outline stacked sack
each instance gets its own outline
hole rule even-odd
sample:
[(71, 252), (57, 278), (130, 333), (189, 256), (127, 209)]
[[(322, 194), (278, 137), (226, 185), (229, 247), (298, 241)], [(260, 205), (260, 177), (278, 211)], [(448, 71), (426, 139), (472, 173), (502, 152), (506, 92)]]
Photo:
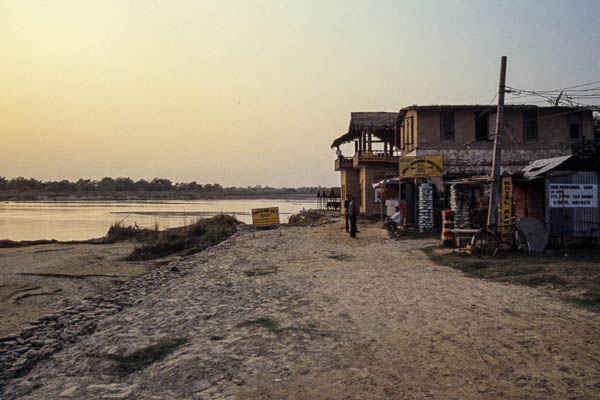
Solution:
[(433, 190), (432, 186), (429, 184), (421, 184), (418, 189), (418, 225), (421, 232), (430, 231), (434, 229)]
[(457, 229), (462, 229), (470, 227), (470, 218), (469, 214), (470, 204), (470, 192), (467, 185), (452, 184), (450, 191), (450, 205), (455, 214), (454, 219), (454, 227)]

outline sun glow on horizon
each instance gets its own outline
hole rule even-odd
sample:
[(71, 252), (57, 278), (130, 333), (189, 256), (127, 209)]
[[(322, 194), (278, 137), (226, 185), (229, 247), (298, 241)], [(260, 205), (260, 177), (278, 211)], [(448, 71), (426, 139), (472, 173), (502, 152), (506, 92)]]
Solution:
[[(399, 2), (333, 1), (324, 2), (260, 1), (147, 1), (141, 2), (60, 0), (51, 2), (26, 0), (0, 2), (0, 33), (5, 56), (0, 66), (0, 138), (2, 142), (0, 176), (31, 176), (44, 180), (129, 176), (135, 179), (163, 177), (178, 181), (218, 182), (227, 185), (313, 186), (338, 184), (329, 143), (347, 129), (350, 111), (396, 111), (407, 104), (441, 102), (488, 102), (495, 92), (499, 54), (509, 55), (509, 81), (521, 80), (524, 86), (549, 86), (597, 77), (593, 67), (598, 64), (598, 30), (588, 9), (598, 4), (590, 3), (575, 16), (564, 16), (565, 5), (556, 2), (541, 11), (531, 5), (517, 5), (524, 19), (542, 11), (545, 21), (535, 19), (500, 36), (505, 10), (495, 4), (497, 15), (489, 11), (490, 5), (436, 3), (436, 7)], [(552, 65), (541, 74), (534, 65)], [(579, 31), (590, 30), (586, 44)], [(556, 47), (561, 48), (561, 61), (557, 62)], [(552, 46), (539, 42), (542, 35)], [(487, 16), (485, 27), (478, 24)], [(568, 22), (578, 20), (578, 28)], [(445, 20), (451, 13), (452, 24)]]

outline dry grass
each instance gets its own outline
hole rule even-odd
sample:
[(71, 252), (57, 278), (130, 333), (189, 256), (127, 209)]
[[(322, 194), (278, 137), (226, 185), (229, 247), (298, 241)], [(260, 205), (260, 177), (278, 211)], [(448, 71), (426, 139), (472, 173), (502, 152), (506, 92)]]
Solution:
[(208, 219), (203, 219), (191, 225), (180, 228), (156, 232), (141, 246), (135, 249), (127, 258), (127, 260), (145, 260), (158, 258), (173, 254), (178, 254), (187, 255), (199, 252), (224, 240), (236, 232), (239, 222), (233, 217), (226, 215), (218, 215)]
[(504, 253), (498, 258), (483, 260), (476, 257), (435, 247), (424, 250), (431, 260), (438, 264), (461, 270), (470, 276), (479, 278), (512, 283), (535, 287), (549, 288), (566, 300), (596, 311), (600, 311), (600, 248), (588, 248), (570, 249), (568, 256), (564, 255), (563, 251), (555, 249), (549, 249), (543, 252), (529, 255), (517, 252)]

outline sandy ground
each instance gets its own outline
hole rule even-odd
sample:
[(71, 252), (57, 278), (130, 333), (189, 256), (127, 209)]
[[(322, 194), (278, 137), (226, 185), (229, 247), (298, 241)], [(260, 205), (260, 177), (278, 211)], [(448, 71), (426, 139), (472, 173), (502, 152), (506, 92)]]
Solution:
[[(316, 227), (284, 229), (281, 236), (277, 231), (242, 232), (216, 247), (177, 262), (191, 271), (145, 293), (134, 305), (101, 320), (96, 331), (38, 364), (26, 376), (9, 382), (4, 394), (7, 399), (67, 398), (196, 399), (223, 398), (266, 399), (600, 399), (600, 316), (573, 306), (536, 289), (469, 278), (458, 271), (433, 264), (419, 249), (437, 244), (436, 240), (390, 240), (379, 227), (362, 225), (358, 240), (349, 239), (339, 222)], [(115, 375), (112, 362), (92, 355), (128, 353), (165, 338), (188, 337), (188, 341), (160, 362), (126, 376)], [(259, 318), (269, 318), (279, 325), (274, 329), (239, 324)]]
[(0, 337), (19, 330), (29, 322), (41, 316), (80, 302), (84, 297), (99, 293), (114, 285), (146, 272), (156, 263), (127, 262), (122, 260), (133, 250), (134, 245), (128, 242), (108, 245), (83, 245), (55, 244), (16, 248), (0, 249), (0, 321)]

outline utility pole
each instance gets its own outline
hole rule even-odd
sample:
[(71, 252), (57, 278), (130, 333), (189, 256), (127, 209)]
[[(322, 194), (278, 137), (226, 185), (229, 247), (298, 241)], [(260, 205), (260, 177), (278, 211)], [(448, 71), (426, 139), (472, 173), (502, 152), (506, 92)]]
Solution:
[(498, 218), (498, 200), (500, 188), (500, 174), (502, 159), (502, 137), (503, 125), (504, 103), (505, 90), (506, 70), (506, 65), (507, 57), (502, 55), (501, 61), (498, 97), (498, 101), (496, 123), (496, 128), (494, 138), (494, 150), (492, 166), (492, 190), (490, 196), (487, 223), (488, 225), (497, 224)]

